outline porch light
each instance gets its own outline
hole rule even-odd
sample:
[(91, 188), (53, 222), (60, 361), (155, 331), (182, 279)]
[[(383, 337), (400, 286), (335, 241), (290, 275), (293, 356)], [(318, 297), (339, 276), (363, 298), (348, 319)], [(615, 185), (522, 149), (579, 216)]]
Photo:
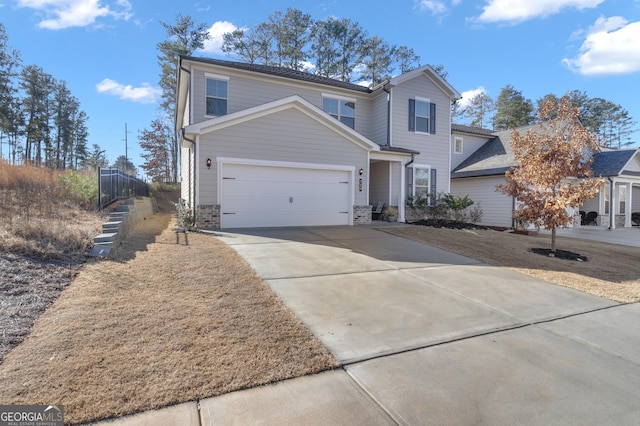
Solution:
[(363, 175), (364, 171), (363, 168), (360, 168), (359, 171), (359, 175)]
[(209, 158), (207, 158), (206, 163), (207, 168), (209, 169), (211, 168), (212, 160)]

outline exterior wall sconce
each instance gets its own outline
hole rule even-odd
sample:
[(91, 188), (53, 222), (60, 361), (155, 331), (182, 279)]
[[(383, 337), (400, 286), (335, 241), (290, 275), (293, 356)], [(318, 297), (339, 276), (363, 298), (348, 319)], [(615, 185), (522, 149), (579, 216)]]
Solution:
[(211, 168), (212, 160), (209, 158), (207, 158), (206, 163), (207, 168), (209, 169)]
[(360, 168), (359, 171), (359, 175), (363, 175), (364, 171), (363, 168)]

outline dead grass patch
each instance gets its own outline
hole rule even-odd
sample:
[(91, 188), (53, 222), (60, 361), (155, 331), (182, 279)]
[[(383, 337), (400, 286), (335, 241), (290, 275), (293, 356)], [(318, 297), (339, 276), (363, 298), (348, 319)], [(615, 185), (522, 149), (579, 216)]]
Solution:
[(169, 215), (156, 215), (139, 226), (117, 251), (115, 260), (89, 262), (55, 303), (36, 323), (30, 336), (7, 356), (0, 368), (0, 400), (10, 404), (61, 403), (65, 405), (66, 421), (74, 424), (118, 416), (207, 397), (333, 368), (339, 365), (328, 351), (279, 300), (232, 249), (210, 236), (202, 234), (180, 234), (178, 242)]
[(488, 230), (461, 230), (441, 229), (419, 226), (399, 228), (382, 228), (383, 231), (424, 243), (496, 266), (507, 267), (548, 282), (582, 291), (622, 303), (631, 303), (640, 301), (640, 269), (637, 264), (640, 257), (640, 248), (562, 237), (558, 237), (557, 244), (559, 249), (575, 252), (588, 257), (589, 262), (579, 262), (545, 257), (528, 251), (533, 248), (550, 246), (550, 236), (546, 235), (526, 236)]

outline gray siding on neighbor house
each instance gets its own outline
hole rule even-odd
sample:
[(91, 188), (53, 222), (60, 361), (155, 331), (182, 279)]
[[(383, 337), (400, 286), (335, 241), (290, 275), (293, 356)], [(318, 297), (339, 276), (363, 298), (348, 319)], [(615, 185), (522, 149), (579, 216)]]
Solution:
[(367, 137), (371, 137), (371, 105), (369, 100), (360, 93), (338, 88), (320, 86), (309, 83), (258, 76), (251, 78), (249, 74), (240, 73), (236, 70), (217, 68), (208, 69), (198, 68), (193, 70), (193, 109), (192, 124), (212, 117), (205, 116), (206, 108), (206, 72), (228, 77), (228, 114), (240, 111), (294, 95), (298, 95), (322, 110), (322, 93), (343, 97), (356, 99), (355, 113), (355, 130)]
[(640, 163), (638, 159), (638, 155), (636, 155), (626, 166), (624, 169), (623, 173), (626, 172), (633, 172), (635, 173), (640, 172)]
[[(456, 133), (454, 132), (451, 138), (451, 170), (453, 170), (488, 141), (489, 137), (477, 136), (473, 135)], [(463, 140), (463, 152), (460, 154), (453, 153), (455, 148), (454, 143), (456, 137), (461, 137)]]
[[(299, 111), (293, 108), (199, 136), (199, 153), (200, 173), (198, 177), (199, 197), (198, 204), (217, 204), (217, 158), (223, 157), (284, 162), (347, 166), (354, 166), (356, 171), (360, 168), (367, 169), (368, 164), (368, 151), (354, 144), (332, 130)], [(354, 186), (355, 190), (354, 205), (366, 205), (368, 189), (365, 178), (362, 191), (358, 191), (357, 176), (356, 172)], [(206, 158), (212, 158), (213, 164), (210, 171), (202, 165)]]
[(599, 212), (600, 195), (597, 196), (585, 202), (579, 209), (579, 210), (587, 212), (594, 211)]
[(495, 226), (510, 227), (512, 224), (512, 211), (513, 203), (512, 198), (496, 191), (496, 186), (505, 182), (503, 175), (492, 177), (466, 178), (451, 180), (451, 193), (457, 196), (463, 197), (468, 195), (474, 202), (474, 206), (479, 204), (483, 211), (483, 215), (480, 224), (487, 226)]
[[(412, 79), (404, 82), (392, 89), (392, 146), (409, 149), (420, 152), (415, 158), (415, 164), (426, 165), (438, 170), (437, 192), (449, 192), (450, 152), (451, 133), (450, 128), (450, 99), (434, 83), (422, 74)], [(409, 114), (409, 99), (414, 99), (416, 96), (427, 99), (436, 104), (436, 134), (423, 134), (408, 130)]]

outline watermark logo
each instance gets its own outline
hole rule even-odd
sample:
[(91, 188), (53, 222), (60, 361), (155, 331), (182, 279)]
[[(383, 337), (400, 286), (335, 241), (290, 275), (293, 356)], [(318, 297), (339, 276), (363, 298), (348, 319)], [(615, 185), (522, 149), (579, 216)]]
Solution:
[(64, 409), (63, 405), (0, 405), (0, 426), (64, 426)]

